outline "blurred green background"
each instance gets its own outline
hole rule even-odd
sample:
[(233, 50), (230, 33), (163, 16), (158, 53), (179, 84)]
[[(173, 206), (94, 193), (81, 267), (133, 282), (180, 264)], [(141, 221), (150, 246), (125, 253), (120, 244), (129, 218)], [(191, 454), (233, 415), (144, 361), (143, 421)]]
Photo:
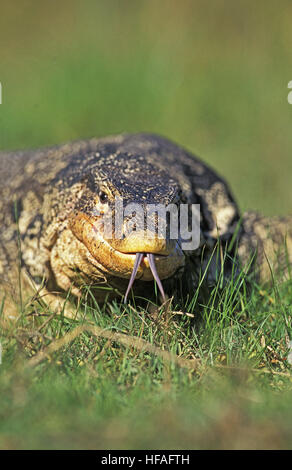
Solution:
[(5, 2), (0, 1), (0, 42), (1, 46), (0, 79), (3, 89), (3, 102), (0, 108), (0, 149), (11, 149), (60, 143), (69, 140), (122, 132), (150, 131), (165, 135), (196, 153), (220, 172), (229, 182), (242, 210), (255, 209), (267, 214), (291, 212), (292, 200), (291, 180), (292, 168), (292, 106), (287, 103), (288, 83), (292, 78), (292, 0), (270, 1), (232, 0), (194, 1), (150, 0), (128, 1), (100, 0), (69, 0), (44, 2), (32, 0)]

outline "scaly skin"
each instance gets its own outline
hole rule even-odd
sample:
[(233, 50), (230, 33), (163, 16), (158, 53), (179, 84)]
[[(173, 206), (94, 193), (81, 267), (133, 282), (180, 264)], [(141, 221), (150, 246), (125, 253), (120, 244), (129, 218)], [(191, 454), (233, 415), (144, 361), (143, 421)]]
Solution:
[[(70, 290), (75, 296), (80, 296), (83, 284), (92, 284), (97, 301), (102, 302), (109, 293), (111, 298), (124, 294), (133, 269), (136, 252), (154, 253), (157, 272), (166, 290), (170, 295), (182, 284), (185, 291), (193, 291), (201, 271), (206, 268), (219, 236), (223, 247), (228, 246), (236, 230), (237, 238), (225, 264), (226, 276), (232, 271), (232, 263), (246, 262), (253, 250), (258, 246), (258, 268), (261, 278), (266, 277), (267, 269), (264, 250), (268, 251), (269, 256), (282, 245), (285, 237), (291, 264), (292, 260), (292, 218), (281, 219), (277, 218), (266, 219), (252, 213), (244, 215), (242, 227), (237, 231), (240, 218), (238, 207), (225, 181), (204, 163), (180, 147), (161, 137), (145, 134), (112, 136), (107, 138), (76, 142), (47, 149), (0, 154), (0, 274), (1, 284), (7, 292), (10, 285), (14, 296), (18, 277), (19, 257), (18, 232), (21, 240), (21, 271), (24, 282), (45, 283), (48, 290), (64, 292)], [(132, 202), (143, 204), (200, 204), (201, 216), (201, 240), (199, 248), (191, 252), (182, 252), (179, 240), (174, 240), (142, 237), (139, 232), (123, 239), (104, 239), (100, 216), (113, 206), (115, 197), (123, 198), (124, 204)], [(153, 292), (153, 278), (147, 258), (143, 258), (138, 270), (133, 292), (147, 296)], [(206, 278), (206, 284), (214, 284), (220, 263), (213, 256)], [(109, 286), (111, 290), (100, 290), (100, 286)], [(234, 253), (238, 247), (239, 261)], [(14, 220), (17, 213), (18, 223)]]

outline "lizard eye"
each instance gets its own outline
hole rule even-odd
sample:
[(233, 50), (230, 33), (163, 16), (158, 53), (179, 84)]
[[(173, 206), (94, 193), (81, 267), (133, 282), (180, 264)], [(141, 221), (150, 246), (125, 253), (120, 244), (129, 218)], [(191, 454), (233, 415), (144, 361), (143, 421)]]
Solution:
[(104, 191), (100, 191), (98, 195), (101, 203), (106, 203), (108, 200), (108, 196)]

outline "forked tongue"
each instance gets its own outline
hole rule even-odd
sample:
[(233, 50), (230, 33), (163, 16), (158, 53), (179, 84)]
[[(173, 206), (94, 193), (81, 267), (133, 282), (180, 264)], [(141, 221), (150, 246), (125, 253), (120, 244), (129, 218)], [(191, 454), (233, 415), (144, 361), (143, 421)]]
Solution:
[(160, 292), (163, 299), (164, 302), (166, 299), (163, 287), (160, 279), (157, 272), (155, 264), (154, 255), (149, 253), (147, 253), (147, 256), (152, 274), (158, 286)]
[(136, 253), (136, 256), (133, 269), (129, 282), (125, 295), (124, 300), (124, 304), (125, 302), (126, 304), (128, 295), (133, 284), (139, 267), (143, 257), (143, 253)]
[[(147, 253), (146, 256), (148, 260), (151, 271), (154, 278), (156, 282), (163, 299), (164, 302), (166, 298), (163, 287), (161, 281), (159, 277), (156, 269), (154, 255), (150, 253)], [(133, 284), (139, 267), (143, 258), (144, 254), (145, 253), (136, 253), (136, 256), (132, 273), (129, 282), (125, 295), (124, 300), (124, 304), (125, 302), (126, 304), (128, 295)]]

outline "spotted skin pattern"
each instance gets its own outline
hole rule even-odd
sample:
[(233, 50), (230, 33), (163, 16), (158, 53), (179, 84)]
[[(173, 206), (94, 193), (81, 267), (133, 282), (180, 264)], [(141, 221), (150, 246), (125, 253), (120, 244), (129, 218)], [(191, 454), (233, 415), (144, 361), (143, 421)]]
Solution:
[[(253, 252), (258, 250), (257, 263), (252, 267), (262, 280), (267, 277), (269, 270), (265, 252), (271, 259), (285, 242), (286, 252), (285, 261), (292, 262), (292, 217), (268, 219), (251, 212), (242, 216), (226, 182), (214, 171), (199, 159), (181, 147), (162, 137), (149, 134), (125, 135), (74, 142), (59, 146), (32, 151), (0, 152), (0, 287), (3, 292), (13, 292), (13, 298), (17, 297), (16, 281), (20, 268), (24, 285), (44, 285), (47, 291), (68, 292), (80, 298), (83, 285), (91, 285), (98, 302), (124, 295), (133, 269), (137, 252), (153, 253), (158, 274), (163, 283), (165, 292), (171, 295), (183, 286), (183, 291), (192, 293), (207, 266), (206, 286), (213, 285), (224, 260), (226, 278), (246, 263)], [(122, 198), (124, 203), (155, 204), (200, 204), (200, 246), (191, 252), (183, 252), (179, 241), (153, 239), (149, 241), (138, 233), (130, 240), (107, 240), (103, 238), (101, 222), (96, 210), (103, 214), (114, 205), (115, 197)], [(154, 290), (152, 273), (145, 255), (138, 269), (133, 291), (136, 295), (151, 296)], [(220, 241), (220, 257), (214, 255), (219, 239)], [(276, 259), (283, 266), (283, 254)], [(222, 255), (229, 246), (228, 257)]]

